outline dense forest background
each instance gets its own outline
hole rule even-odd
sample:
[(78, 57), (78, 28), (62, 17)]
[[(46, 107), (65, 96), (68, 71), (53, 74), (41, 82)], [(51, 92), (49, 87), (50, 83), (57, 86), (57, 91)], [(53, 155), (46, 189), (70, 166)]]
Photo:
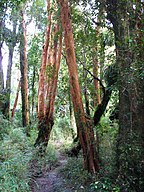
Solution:
[[(144, 20), (144, 0), (93, 0), (85, 1), (79, 0), (75, 1), (63, 0), (0, 0), (0, 7), (0, 191), (6, 192), (55, 191), (84, 191), (143, 192), (144, 188), (144, 116)], [(58, 174), (53, 172), (56, 177), (53, 182), (61, 184), (54, 189), (40, 190), (33, 189), (34, 185), (38, 186), (36, 178), (41, 177), (46, 174), (52, 176), (51, 170), (57, 170), (60, 160), (62, 164)], [(64, 186), (60, 178), (64, 178), (65, 184)]]

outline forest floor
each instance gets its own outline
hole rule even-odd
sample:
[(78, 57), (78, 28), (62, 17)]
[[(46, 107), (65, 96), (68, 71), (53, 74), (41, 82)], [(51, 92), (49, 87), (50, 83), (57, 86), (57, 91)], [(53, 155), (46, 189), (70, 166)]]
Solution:
[(31, 188), (32, 192), (73, 192), (77, 191), (71, 186), (68, 186), (65, 179), (60, 172), (60, 170), (64, 168), (64, 167), (67, 163), (69, 157), (63, 152), (62, 152), (60, 147), (60, 143), (58, 143), (56, 144), (57, 152), (57, 160), (56, 164), (52, 165), (53, 166), (47, 167), (46, 165), (42, 167), (40, 172), (38, 172), (36, 171), (37, 161), (35, 160), (34, 159), (32, 167), (33, 175), (31, 184)]

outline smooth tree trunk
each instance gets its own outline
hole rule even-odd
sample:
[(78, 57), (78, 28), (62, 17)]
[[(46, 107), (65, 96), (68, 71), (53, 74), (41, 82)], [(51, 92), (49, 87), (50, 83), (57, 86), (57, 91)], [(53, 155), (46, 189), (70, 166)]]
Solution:
[(14, 49), (16, 45), (17, 41), (16, 31), (17, 27), (17, 21), (13, 21), (13, 29), (14, 30), (10, 31), (10, 37), (8, 38), (11, 38), (11, 42), (8, 42), (7, 45), (9, 50), (8, 59), (7, 71), (6, 82), (6, 86), (7, 98), (6, 96), (7, 102), (6, 100), (7, 105), (5, 107), (5, 115), (8, 119), (9, 118), (10, 106), (10, 102), (11, 86), (11, 75), (13, 60)]
[[(71, 100), (70, 90), (69, 92), (69, 105), (70, 119), (70, 126), (71, 130), (72, 138), (75, 139), (76, 131), (77, 131), (76, 123), (75, 119), (74, 112)], [(78, 136), (79, 135), (76, 136), (77, 138)]]
[[(39, 125), (41, 128), (41, 124), (43, 124), (45, 113), (45, 74), (47, 62), (48, 52), (49, 45), (50, 41), (51, 27), (51, 18), (52, 16), (50, 12), (48, 16), (48, 25), (46, 30), (45, 41), (43, 48), (42, 55), (42, 60), (40, 70), (39, 76), (38, 91), (38, 115)], [(48, 13), (50, 10), (50, 2), (51, 1), (47, 0), (47, 7)]]
[(24, 15), (23, 11), (21, 11), (21, 21), (20, 26), (21, 32), (20, 49), (20, 63), (21, 79), (21, 88), (22, 104), (22, 123), (23, 127), (26, 127), (26, 133), (29, 134), (29, 118), (28, 101), (28, 87), (27, 70), (27, 55), (26, 50), (27, 46), (26, 33), (26, 28), (25, 24)]
[(85, 105), (85, 110), (87, 115), (90, 116), (90, 106), (88, 92), (87, 84), (88, 86), (87, 77), (87, 73), (89, 73), (85, 70), (86, 66), (86, 55), (84, 50), (83, 57), (84, 57), (83, 72), (84, 86), (84, 91)]
[[(101, 27), (102, 22), (104, 22), (103, 17), (104, 13), (102, 12), (104, 11), (103, 8), (103, 4), (104, 3), (100, 2), (99, 8), (97, 16), (97, 20), (95, 29), (96, 33), (96, 41), (93, 48), (93, 74), (94, 76), (99, 78), (100, 77), (101, 81), (103, 76), (102, 73), (103, 69), (102, 69), (104, 65), (104, 58), (103, 60), (104, 54), (104, 50), (103, 50), (104, 48), (101, 42), (99, 41), (101, 41), (100, 37)], [(94, 79), (94, 89), (95, 87), (94, 94), (94, 106), (97, 107), (101, 102), (101, 94), (99, 81), (96, 79)]]
[(32, 85), (32, 92), (31, 105), (31, 109), (32, 117), (34, 113), (35, 101), (35, 93), (36, 95), (35, 87), (36, 73), (36, 66), (33, 66), (33, 72)]
[[(2, 52), (2, 48), (4, 40), (4, 35), (3, 37), (4, 30), (3, 32), (5, 25), (5, 20), (4, 22), (5, 13), (5, 9), (4, 2), (2, 2), (0, 9), (0, 93), (1, 95), (4, 88), (4, 77), (3, 70), (2, 61), (3, 57)], [(0, 100), (0, 110), (2, 111), (1, 101), (1, 97)]]
[(69, 8), (68, 3), (66, 0), (58, 0), (58, 1), (60, 8), (62, 25), (64, 33), (64, 38), (66, 55), (66, 59), (68, 67), (69, 73), (70, 88), (71, 96), (73, 104), (76, 121), (78, 132), (79, 137), (80, 139), (80, 143), (82, 147), (83, 152), (84, 164), (84, 168), (90, 172), (92, 173), (96, 173), (99, 171), (99, 167), (97, 154), (95, 146), (95, 142), (93, 129), (91, 121), (86, 118), (82, 101), (81, 93), (78, 78), (78, 74), (76, 60), (74, 46), (74, 42), (72, 30), (72, 25), (71, 25)]
[(3, 59), (2, 52), (2, 42), (0, 45), (0, 90), (1, 92), (4, 88), (4, 77), (3, 72), (2, 59)]
[[(96, 47), (92, 50), (94, 50), (93, 59), (93, 75), (97, 77), (99, 77), (99, 68), (98, 53), (98, 46), (97, 44)], [(100, 104), (101, 100), (100, 95), (100, 90), (99, 81), (95, 79), (94, 80), (94, 95), (93, 93), (94, 101), (94, 107), (95, 107)], [(97, 39), (98, 37), (99, 32), (98, 30), (100, 29), (96, 29), (97, 35)], [(98, 44), (98, 42), (96, 43)]]
[(2, 54), (2, 43), (0, 43), (0, 111), (3, 115), (4, 113), (4, 77), (3, 72), (2, 59), (3, 59)]

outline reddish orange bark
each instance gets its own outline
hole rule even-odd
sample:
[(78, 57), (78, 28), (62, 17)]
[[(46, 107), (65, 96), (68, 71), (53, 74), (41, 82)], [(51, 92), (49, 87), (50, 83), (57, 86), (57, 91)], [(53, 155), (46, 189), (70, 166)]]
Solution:
[(68, 2), (65, 0), (58, 0), (60, 8), (62, 25), (64, 33), (64, 39), (65, 45), (66, 57), (69, 73), (70, 88), (71, 96), (73, 104), (77, 127), (81, 145), (83, 150), (84, 164), (85, 170), (86, 168), (89, 172), (96, 173), (99, 169), (98, 162), (96, 154), (94, 134), (91, 122), (92, 121), (88, 121), (85, 116), (84, 109), (82, 101), (81, 93), (78, 78), (78, 74), (74, 46), (74, 42), (71, 22), (69, 17), (70, 15), (69, 11)]
[[(48, 91), (49, 91), (47, 100), (49, 100), (49, 104), (48, 102), (46, 110), (46, 115), (48, 118), (52, 118), (53, 119), (53, 117), (52, 117), (54, 112), (54, 104), (56, 95), (57, 85), (58, 77), (58, 73), (60, 66), (61, 55), (62, 47), (62, 36), (60, 36), (59, 39), (59, 50), (58, 47), (56, 40), (54, 43), (53, 58), (53, 72), (49, 87)], [(59, 31), (56, 31), (56, 32), (57, 33)], [(60, 29), (56, 29), (58, 30)]]
[[(23, 127), (27, 127), (28, 129), (29, 124), (29, 120), (28, 103), (28, 87), (27, 70), (27, 55), (26, 51), (27, 45), (26, 33), (26, 29), (24, 17), (23, 11), (21, 11), (21, 15), (22, 19), (21, 20), (22, 36), (20, 43), (20, 63), (21, 79), (21, 87), (22, 103), (22, 117)], [(28, 131), (27, 129), (27, 133), (28, 135)]]
[[(44, 101), (45, 93), (45, 75), (47, 59), (49, 43), (50, 41), (51, 25), (51, 13), (49, 13), (48, 18), (49, 25), (47, 27), (45, 38), (45, 43), (43, 48), (42, 57), (42, 61), (40, 71), (39, 77), (38, 94), (38, 116), (39, 120), (41, 119), (43, 121), (45, 105)], [(47, 0), (47, 9), (49, 12), (50, 8), (50, 2), (51, 1)]]
[[(56, 94), (57, 86), (58, 75), (60, 64), (61, 57), (62, 43), (62, 37), (57, 38), (57, 36), (59, 29), (58, 25), (56, 24), (53, 32), (51, 29), (51, 33), (47, 34), (48, 36), (49, 34), (49, 39), (47, 38), (45, 39), (49, 40), (49, 43), (47, 47), (47, 56), (45, 59), (44, 67), (41, 75), (42, 82), (40, 82), (40, 86), (42, 83), (42, 89), (43, 91), (41, 99), (41, 103), (43, 104), (42, 112), (39, 116), (39, 126), (38, 124), (39, 131), (38, 136), (35, 143), (36, 146), (40, 146), (40, 150), (41, 152), (45, 152), (49, 139), (50, 135), (54, 122), (53, 118), (54, 110), (54, 106)], [(59, 43), (58, 45), (58, 41), (59, 39)]]

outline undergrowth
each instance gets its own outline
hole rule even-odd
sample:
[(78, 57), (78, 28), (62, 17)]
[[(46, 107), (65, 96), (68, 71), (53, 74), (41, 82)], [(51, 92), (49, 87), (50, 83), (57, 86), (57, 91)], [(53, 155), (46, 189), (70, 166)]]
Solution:
[[(51, 144), (49, 144), (47, 151), (46, 156), (42, 158), (37, 156), (37, 151), (33, 146), (35, 140), (37, 135), (36, 129), (36, 125), (33, 126), (33, 128), (30, 133), (31, 137), (26, 136), (24, 128), (20, 127), (19, 128), (19, 124), (9, 122), (9, 121), (0, 116), (0, 191), (5, 192), (30, 192), (31, 190), (30, 185), (32, 181), (32, 175), (37, 174), (42, 171), (42, 168), (46, 170), (57, 162), (57, 159), (55, 147)], [(34, 170), (31, 166), (31, 163), (37, 162)]]
[(32, 155), (32, 149), (22, 128), (17, 128), (1, 117), (1, 120), (2, 124), (0, 124), (1, 135), (0, 142), (0, 191), (5, 192), (28, 192), (30, 191), (29, 184), (30, 179), (29, 175), (28, 166), (29, 161)]

